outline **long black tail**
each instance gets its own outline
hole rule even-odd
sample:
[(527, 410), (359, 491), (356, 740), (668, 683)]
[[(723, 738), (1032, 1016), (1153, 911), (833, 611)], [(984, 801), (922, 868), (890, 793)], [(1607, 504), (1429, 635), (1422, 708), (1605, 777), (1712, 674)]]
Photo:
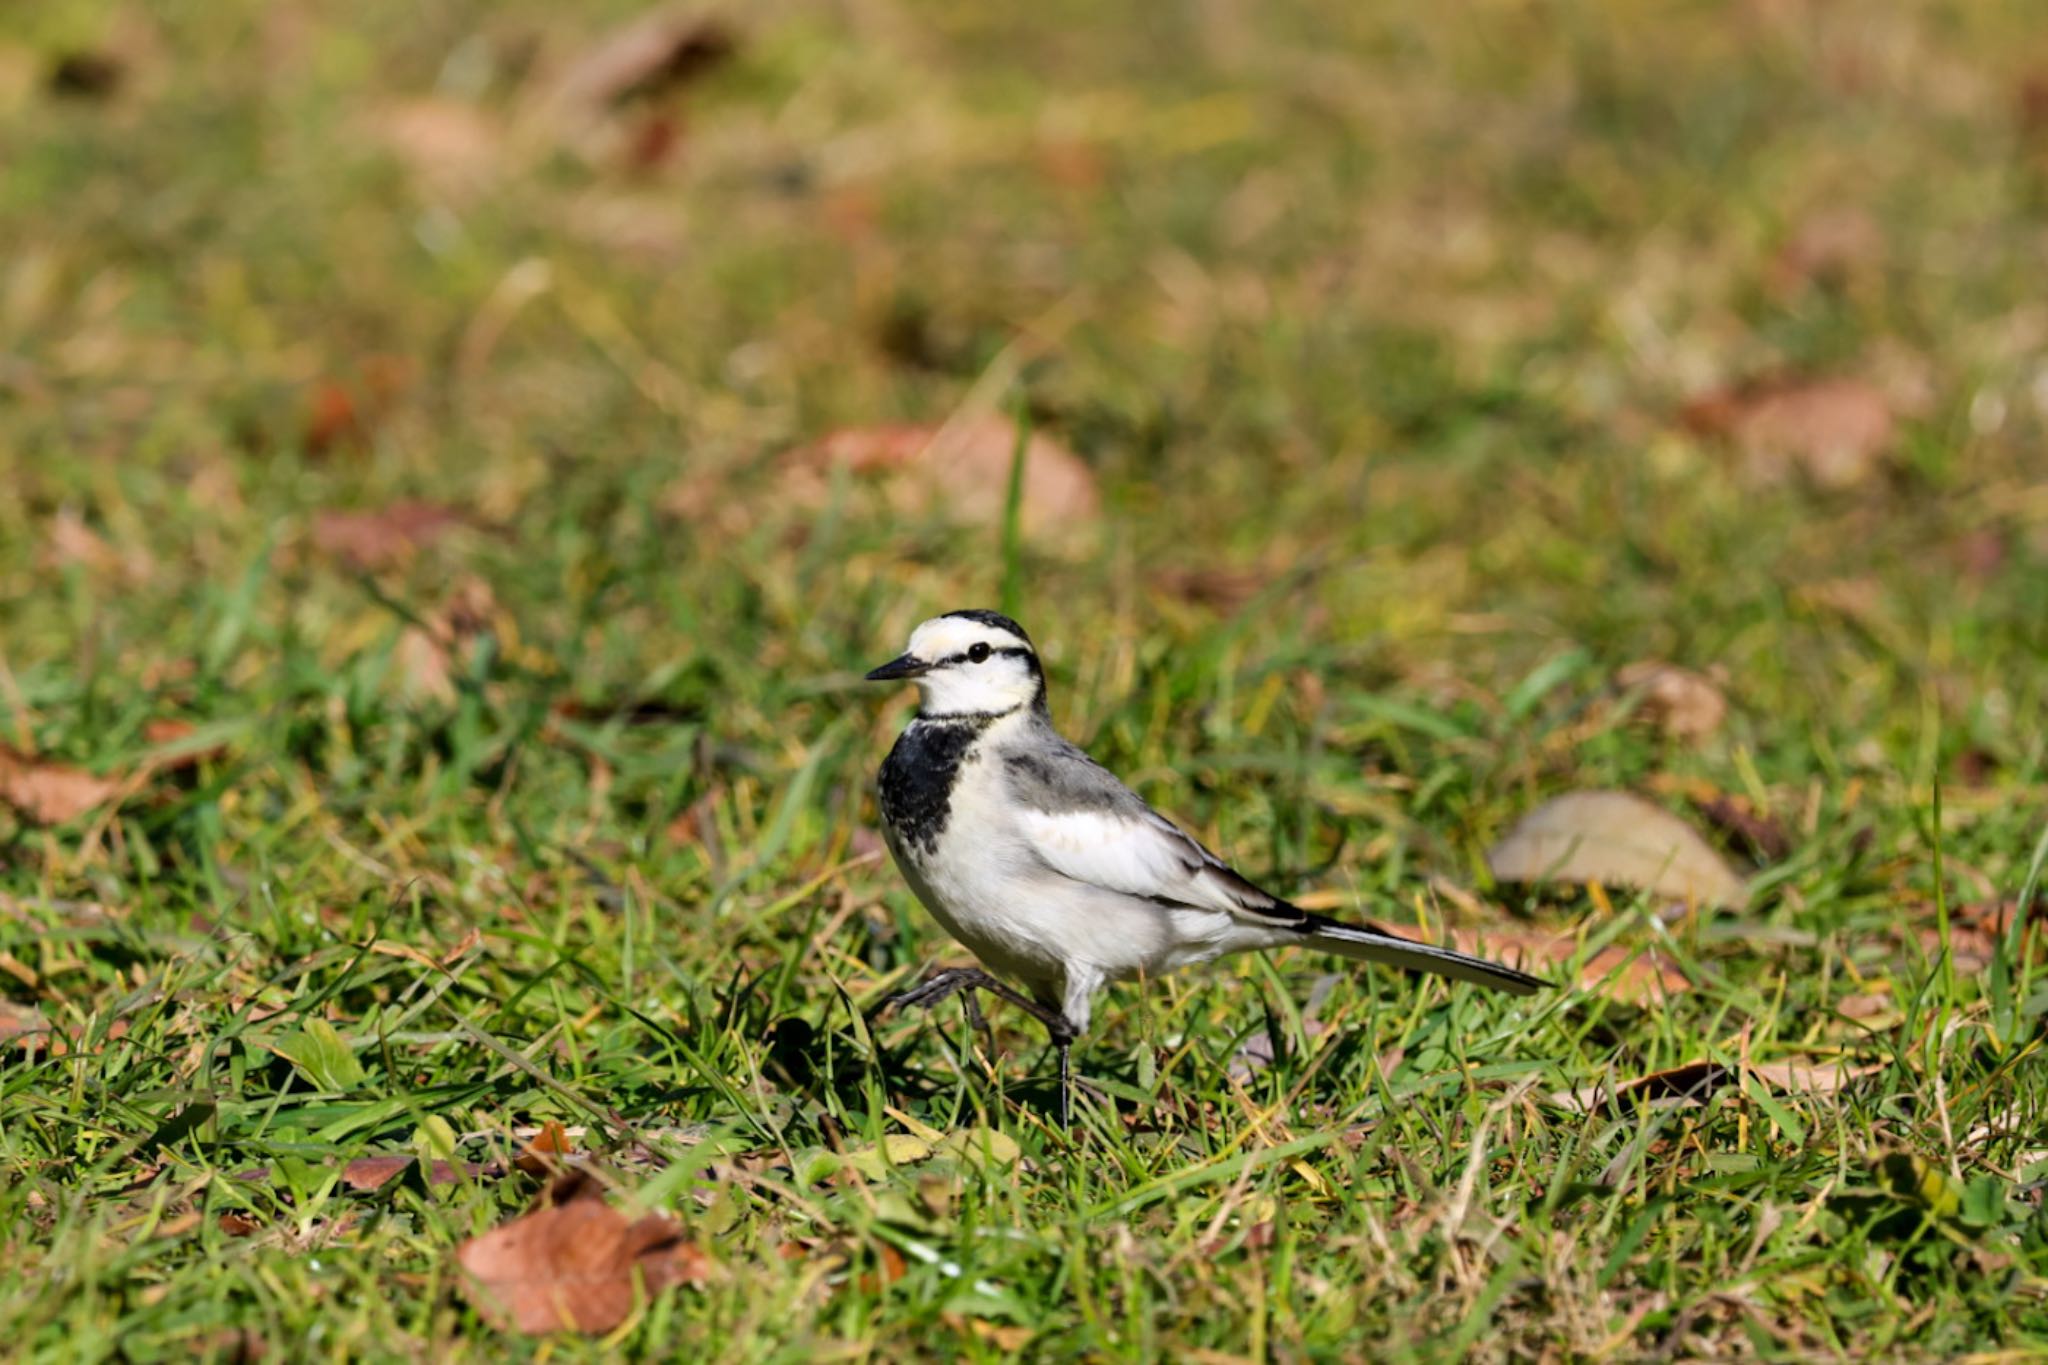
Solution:
[(1553, 983), (1508, 967), (1450, 949), (1403, 938), (1370, 926), (1351, 925), (1311, 913), (1302, 931), (1313, 944), (1347, 957), (1444, 976), (1524, 996)]

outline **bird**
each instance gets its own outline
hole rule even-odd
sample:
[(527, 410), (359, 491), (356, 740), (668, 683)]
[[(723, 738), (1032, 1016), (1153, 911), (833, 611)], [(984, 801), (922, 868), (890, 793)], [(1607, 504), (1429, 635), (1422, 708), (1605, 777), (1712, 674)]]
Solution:
[(880, 767), (877, 787), (885, 839), (903, 878), (939, 925), (978, 959), (982, 967), (945, 969), (884, 1003), (883, 1009), (928, 1008), (964, 990), (971, 1021), (982, 1022), (972, 992), (983, 991), (1026, 1011), (1044, 1025), (1058, 1053), (1057, 1119), (1064, 1129), (1071, 1115), (1071, 1050), (1090, 1025), (1093, 999), (1110, 982), (1152, 977), (1246, 951), (1305, 945), (1353, 958), (1527, 995), (1550, 983), (1485, 959), (1402, 937), (1370, 923), (1346, 923), (1301, 908), (1257, 886), (1156, 810), (1053, 726), (1042, 662), (1023, 627), (998, 611), (965, 608), (923, 621), (912, 633), (904, 653), (864, 675), (869, 682), (913, 682), (921, 703)]

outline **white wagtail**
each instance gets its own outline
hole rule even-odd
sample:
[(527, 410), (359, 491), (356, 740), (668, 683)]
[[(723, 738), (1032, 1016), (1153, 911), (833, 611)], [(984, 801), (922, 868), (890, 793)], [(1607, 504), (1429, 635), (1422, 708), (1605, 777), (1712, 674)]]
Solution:
[(1089, 1026), (1092, 996), (1108, 982), (1160, 974), (1232, 953), (1306, 943), (1353, 958), (1427, 972), (1526, 995), (1547, 982), (1468, 955), (1305, 911), (1260, 889), (1217, 858), (1056, 731), (1050, 718), (1043, 672), (1030, 640), (1014, 620), (993, 611), (963, 609), (918, 625), (904, 654), (866, 675), (870, 681), (915, 680), (922, 704), (881, 767), (879, 790), (887, 841), (909, 885), (940, 924), (986, 966), (1021, 983), (1028, 995), (975, 968), (943, 971), (888, 1004), (928, 1007), (960, 991), (985, 990), (1028, 1011), (1045, 1025), (1060, 1056), (1059, 1119), (1068, 1121), (1071, 1045)]

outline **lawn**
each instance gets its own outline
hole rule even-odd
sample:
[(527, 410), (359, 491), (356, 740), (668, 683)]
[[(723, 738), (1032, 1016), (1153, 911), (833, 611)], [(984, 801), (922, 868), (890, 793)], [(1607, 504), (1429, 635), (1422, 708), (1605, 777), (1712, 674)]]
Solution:
[[(626, 3), (43, 0), (0, 27), (0, 1338), (18, 1359), (1327, 1359), (2038, 1358), (2048, 1351), (2048, 964), (2039, 891), (2048, 833), (2048, 49), (2031, 9), (1997, 2), (1224, 0), (1179, 7), (873, 0), (643, 12)], [(1070, 1132), (1051, 1124), (1053, 1060), (1031, 1020), (998, 1008), (991, 1052), (952, 1003), (918, 1018), (874, 1013), (933, 964), (964, 960), (910, 896), (878, 838), (873, 776), (913, 699), (859, 681), (930, 614), (1005, 606), (1040, 643), (1061, 728), (1258, 881), (1309, 906), (1519, 961), (1558, 988), (1521, 1000), (1294, 952), (1113, 990), (1076, 1056), (1089, 1087)], [(1741, 895), (1676, 894), (1655, 875), (1511, 876), (1496, 845), (1548, 800), (1623, 789), (1692, 830)], [(564, 1218), (642, 1217), (639, 1291), (619, 1262), (541, 1299), (593, 1330), (534, 1334), (493, 1310), (458, 1249), (548, 1199)]]

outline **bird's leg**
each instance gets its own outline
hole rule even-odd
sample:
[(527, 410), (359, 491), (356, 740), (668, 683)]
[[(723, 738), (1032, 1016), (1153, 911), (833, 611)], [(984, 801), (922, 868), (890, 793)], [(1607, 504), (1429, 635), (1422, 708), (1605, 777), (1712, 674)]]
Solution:
[(986, 972), (971, 968), (956, 968), (936, 972), (921, 984), (897, 995), (884, 1002), (881, 1008), (883, 1012), (900, 1009), (932, 1007), (960, 991), (997, 985)]
[(1071, 1127), (1071, 1072), (1070, 1068), (1071, 1040), (1055, 1039), (1058, 1051), (1059, 1081), (1057, 1116), (1059, 1125), (1063, 1131)]
[(965, 1001), (971, 1025), (982, 1032), (993, 1053), (993, 1034), (972, 992), (983, 990), (1027, 1012), (1046, 1028), (1059, 1056), (1058, 1121), (1063, 1130), (1071, 1125), (1071, 1049), (1077, 1037), (1075, 1029), (1060, 1010), (1029, 997), (986, 972), (975, 968), (954, 968), (935, 973), (924, 982), (885, 1001), (877, 1013), (906, 1008), (929, 1008), (958, 993), (968, 992)]
[(993, 1029), (980, 1005), (978, 995), (970, 989), (962, 995), (962, 1002), (971, 1030), (979, 1036), (986, 1050), (987, 1061), (983, 1065), (991, 1065), (996, 1053)]
[(1071, 1100), (1072, 1096), (1071, 1051), (1077, 1035), (1073, 1027), (1060, 1013), (1052, 1012), (1052, 1018), (1045, 1020), (1051, 1040), (1058, 1053), (1058, 1084), (1056, 1114), (1059, 1126), (1064, 1131), (1071, 1127)]
[(938, 972), (919, 985), (884, 1002), (882, 1011), (906, 1008), (928, 1008), (963, 990), (983, 990), (1025, 1011), (1050, 1030), (1072, 1032), (1064, 1018), (1058, 1011), (1027, 996), (986, 972), (976, 968), (955, 968)]

